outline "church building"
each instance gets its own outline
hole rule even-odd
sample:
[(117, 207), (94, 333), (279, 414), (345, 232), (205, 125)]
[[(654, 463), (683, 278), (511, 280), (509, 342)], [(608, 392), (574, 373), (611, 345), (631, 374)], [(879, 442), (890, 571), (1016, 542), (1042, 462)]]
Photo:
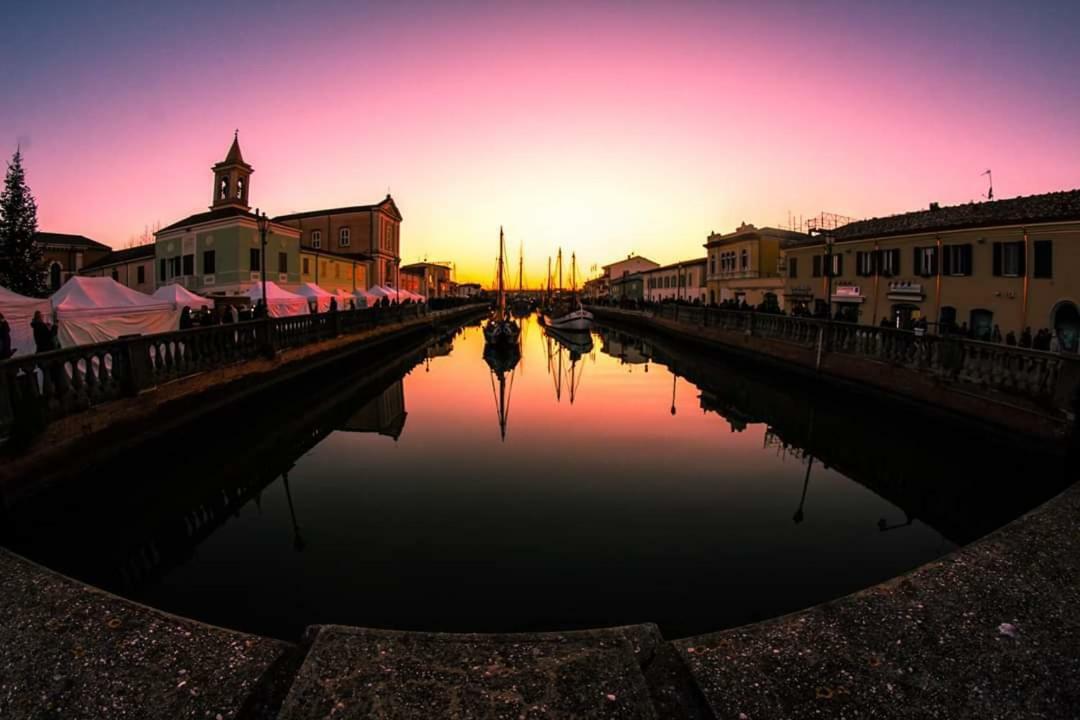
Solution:
[[(254, 168), (243, 160), (237, 136), (235, 137), (226, 158), (212, 167), (213, 177), (212, 204), (208, 211), (194, 214), (168, 225), (155, 233), (156, 287), (178, 282), (193, 292), (208, 296), (230, 296), (243, 294), (261, 280), (262, 250), (257, 220), (249, 204), (250, 183)], [(267, 279), (287, 288), (300, 284), (300, 235), (297, 229), (271, 221), (267, 231), (266, 261)]]

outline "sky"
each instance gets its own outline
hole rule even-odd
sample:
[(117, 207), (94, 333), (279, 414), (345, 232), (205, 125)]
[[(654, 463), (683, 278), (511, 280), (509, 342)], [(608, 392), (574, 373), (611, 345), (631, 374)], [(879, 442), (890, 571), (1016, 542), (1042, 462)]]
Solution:
[(860, 218), (981, 199), (991, 169), (997, 198), (1080, 187), (1080, 3), (1074, 2), (667, 2), (309, 2), (61, 3), (44, 0), (6, 8), (0, 55), (0, 154), (8, 157), (20, 143), (42, 230), (82, 234), (121, 248), (151, 225), (163, 226), (210, 205), (212, 164), (223, 159), (237, 128), (245, 159), (255, 167), (250, 201), (272, 214), (376, 202), (390, 190), (405, 218), (401, 230), (401, 260), (454, 261), (458, 281), (492, 282), (499, 226), (504, 226), (513, 266), (524, 247), (526, 283), (542, 283), (549, 254), (575, 252), (583, 276), (634, 252), (664, 264), (703, 255), (709, 232), (730, 232), (741, 222), (778, 226), (825, 211)]

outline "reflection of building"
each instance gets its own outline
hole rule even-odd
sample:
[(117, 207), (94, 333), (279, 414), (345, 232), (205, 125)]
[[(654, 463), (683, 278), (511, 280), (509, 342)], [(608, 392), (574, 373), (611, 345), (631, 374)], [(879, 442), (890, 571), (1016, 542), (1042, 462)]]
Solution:
[(727, 301), (745, 302), (755, 307), (765, 303), (780, 306), (784, 283), (779, 271), (780, 247), (808, 241), (809, 237), (801, 233), (768, 227), (758, 228), (751, 224), (742, 223), (732, 234), (711, 234), (706, 243), (708, 265), (707, 278), (709, 302), (719, 303)]
[(47, 275), (47, 286), (52, 291), (58, 290), (67, 279), (77, 274), (86, 266), (96, 262), (110, 253), (112, 248), (81, 235), (44, 232), (39, 232), (34, 235), (34, 243), (41, 248)]
[(644, 279), (644, 291), (645, 299), (652, 302), (667, 300), (679, 300), (691, 302), (706, 302), (706, 258), (698, 258), (641, 272)]
[[(822, 311), (827, 307), (832, 314), (841, 309), (849, 319), (865, 324), (905, 324), (914, 316), (923, 316), (932, 324), (967, 325), (978, 339), (990, 339), (995, 325), (1003, 335), (1012, 331), (1018, 336), (1025, 327), (1058, 329), (1065, 347), (1075, 348), (1080, 324), (1080, 277), (1070, 270), (1080, 265), (1080, 189), (1004, 200), (943, 207), (934, 203), (926, 210), (850, 223), (823, 233), (813, 244), (785, 250), (786, 284), (806, 292)], [(833, 297), (826, 300), (826, 234), (835, 238), (833, 257)]]
[(451, 268), (444, 264), (422, 262), (405, 265), (400, 268), (401, 278), (401, 288), (424, 296), (428, 298), (441, 298), (449, 295), (451, 280)]
[(376, 433), (393, 438), (396, 442), (403, 431), (407, 415), (405, 405), (403, 381), (398, 380), (351, 415), (340, 429), (347, 432)]
[(156, 290), (155, 275), (155, 244), (148, 244), (127, 249), (114, 251), (94, 262), (84, 265), (80, 274), (88, 276), (103, 277), (110, 277), (121, 284), (138, 291), (149, 294)]

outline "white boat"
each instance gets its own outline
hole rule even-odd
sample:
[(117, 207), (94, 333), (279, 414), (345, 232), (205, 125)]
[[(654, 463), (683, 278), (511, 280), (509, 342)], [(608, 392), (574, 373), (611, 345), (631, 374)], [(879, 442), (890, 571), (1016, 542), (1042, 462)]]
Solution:
[(559, 330), (566, 330), (584, 332), (591, 330), (593, 322), (593, 315), (588, 311), (579, 307), (579, 308), (560, 315), (556, 317), (545, 314), (544, 319), (545, 325), (551, 328)]
[[(558, 299), (546, 307), (541, 317), (546, 326), (555, 329), (567, 331), (587, 332), (591, 330), (593, 322), (593, 315), (582, 307), (576, 288), (576, 254), (572, 254), (571, 273), (571, 293), (568, 299)], [(562, 255), (560, 247), (558, 255), (558, 265), (560, 292), (562, 279)]]

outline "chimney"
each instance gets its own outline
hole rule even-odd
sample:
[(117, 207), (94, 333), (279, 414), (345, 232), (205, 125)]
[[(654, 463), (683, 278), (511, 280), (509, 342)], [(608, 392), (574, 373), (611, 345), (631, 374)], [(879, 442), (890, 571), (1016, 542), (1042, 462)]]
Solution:
[(931, 202), (929, 205), (929, 210), (932, 211), (937, 211), (941, 208), (940, 207), (938, 202)]

